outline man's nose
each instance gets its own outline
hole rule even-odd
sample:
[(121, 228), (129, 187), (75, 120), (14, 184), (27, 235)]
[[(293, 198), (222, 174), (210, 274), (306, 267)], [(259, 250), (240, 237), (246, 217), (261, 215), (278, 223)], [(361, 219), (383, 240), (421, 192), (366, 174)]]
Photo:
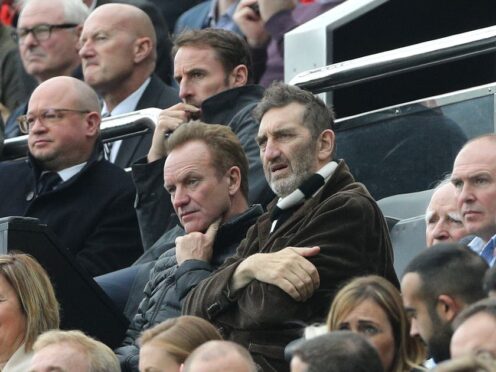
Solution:
[(81, 58), (85, 58), (93, 56), (94, 54), (93, 47), (92, 49), (90, 41), (86, 41), (84, 42), (80, 42), (78, 46), (79, 46), (79, 55)]
[(433, 231), (433, 235), (435, 240), (442, 241), (449, 239), (450, 235), (449, 234), (448, 228), (445, 221), (439, 220), (436, 224)]
[(28, 32), (23, 38), (19, 40), (19, 44), (25, 47), (36, 45), (40, 44), (39, 43), (39, 42), (34, 35), (33, 32)]
[(465, 183), (461, 188), (457, 196), (457, 198), (458, 206), (461, 207), (463, 203), (468, 202), (474, 201), (476, 199), (475, 198), (472, 187), (467, 183)]
[(176, 211), (177, 211), (177, 209), (186, 205), (187, 205), (189, 201), (189, 197), (187, 191), (182, 188), (177, 188), (175, 191), (172, 199), (173, 205)]
[(266, 145), (265, 143), (265, 148), (263, 154), (264, 158), (268, 161), (274, 160), (280, 156), (280, 151), (278, 147), (274, 141), (270, 139), (268, 139)]
[(188, 79), (183, 78), (179, 84), (179, 97), (183, 100), (191, 96), (192, 94), (191, 84), (186, 80)]

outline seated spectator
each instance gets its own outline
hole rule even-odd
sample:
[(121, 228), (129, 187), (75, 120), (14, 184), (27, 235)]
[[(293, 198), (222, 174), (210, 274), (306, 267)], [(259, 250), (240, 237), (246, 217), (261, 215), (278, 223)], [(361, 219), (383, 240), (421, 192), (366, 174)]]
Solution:
[(57, 371), (64, 372), (68, 371), (87, 372), (120, 372), (119, 364), (117, 359), (110, 348), (101, 342), (94, 339), (77, 330), (67, 331), (53, 330), (40, 335), (33, 346), (34, 352), (29, 371), (32, 372), (48, 372)]
[(445, 180), (435, 190), (428, 205), (425, 216), (426, 224), (426, 241), (427, 247), (440, 243), (455, 243), (468, 234), (463, 224), (461, 215), (457, 205), (456, 190), (449, 180)]
[(241, 346), (235, 343), (227, 341), (209, 341), (198, 347), (186, 360), (182, 372), (216, 372), (220, 371), (227, 372), (258, 372), (257, 368), (252, 358), (247, 350)]
[(458, 154), (454, 162), (451, 180), (456, 189), (459, 210), (463, 218), (463, 222), (468, 233), (477, 236), (468, 244), (471, 249), (480, 254), (492, 267), (496, 261), (495, 254), (496, 226), (496, 134), (492, 133), (477, 137), (467, 142)]
[(138, 190), (137, 203), (137, 210), (144, 243), (146, 249), (152, 244), (168, 229), (175, 226), (177, 222), (175, 218), (169, 196), (163, 188), (163, 163), (166, 157), (167, 141), (163, 139), (182, 124), (197, 118), (206, 123), (227, 125), (238, 137), (249, 161), (249, 203), (267, 205), (274, 197), (263, 175), (263, 170), (255, 138), (258, 128), (258, 124), (251, 115), (252, 110), (262, 97), (263, 89), (252, 84), (251, 61), (247, 45), (238, 35), (224, 30), (216, 29), (207, 29), (186, 32), (175, 38), (173, 51), (175, 71), (175, 78), (179, 85), (179, 96), (183, 102), (162, 111), (154, 133), (153, 141), (145, 161), (133, 164), (133, 176)]
[(173, 83), (173, 70), (171, 54), (172, 42), (167, 23), (159, 9), (158, 6), (149, 0), (113, 0), (112, 2), (124, 3), (136, 6), (145, 12), (149, 17), (154, 27), (156, 36), (156, 63), (154, 73), (167, 85), (171, 86)]
[(271, 203), (267, 211), (249, 231), (233, 257), (227, 259), (224, 265), (190, 291), (183, 304), (183, 314), (197, 315), (207, 319), (223, 331), (223, 337), (241, 344), (249, 349), (255, 360), (263, 369), (285, 371), (289, 367), (284, 358), (284, 349), (287, 344), (300, 336), (304, 323), (310, 324), (323, 321), (338, 287), (355, 276), (373, 274), (382, 276), (397, 285), (397, 280), (392, 263), (392, 251), (385, 219), (376, 203), (362, 185), (355, 182), (345, 162), (334, 160), (335, 141), (332, 111), (320, 99), (309, 92), (296, 87), (278, 83), (267, 90), (263, 99), (254, 111), (256, 119), (260, 121), (257, 140), (267, 181), (279, 198)]
[(240, 0), (208, 0), (200, 3), (187, 11), (180, 16), (176, 23), (174, 31), (177, 34), (189, 29), (220, 28), (234, 32), (241, 33), (238, 26), (233, 20), (233, 15)]
[(148, 0), (153, 3), (160, 9), (163, 16), (166, 22), (169, 27), (169, 32), (173, 33), (174, 28), (177, 18), (186, 11), (192, 7), (200, 3), (205, 0), (183, 0), (179, 1), (175, 0)]
[(376, 276), (368, 276), (355, 278), (338, 291), (332, 305), (327, 320), (328, 331), (347, 330), (362, 334), (377, 350), (381, 359), (385, 372), (407, 372), (415, 368), (419, 368), (424, 361), (426, 356), (425, 349), (420, 339), (409, 335), (410, 322), (403, 308), (399, 291), (389, 282), (383, 278)]
[(9, 254), (0, 256), (0, 316), (1, 320), (0, 333), (0, 370), (6, 372), (27, 371), (33, 354), (33, 345), (38, 335), (51, 329), (57, 329), (59, 325), (59, 306), (50, 280), (46, 272), (36, 260), (27, 254)]
[[(47, 1), (25, 0), (19, 18), (15, 35), (18, 42), (20, 55), (25, 71), (35, 79), (38, 84), (57, 76), (73, 76), (81, 79), (80, 60), (77, 47), (82, 25), (88, 14), (88, 10), (81, 0), (59, 0)], [(9, 138), (22, 135), (17, 125), (17, 118), (27, 112), (28, 101), (26, 101), (16, 108), (10, 115), (5, 127), (5, 137)]]
[(169, 319), (145, 331), (140, 338), (140, 353), (139, 370), (142, 372), (152, 371), (157, 372), (179, 372), (181, 366), (189, 355), (198, 347), (208, 341), (222, 339), (215, 327), (205, 320), (194, 316), (181, 316), (181, 317)]
[(384, 370), (379, 356), (376, 349), (367, 342), (365, 338), (353, 332), (345, 331), (336, 331), (313, 338), (302, 343), (294, 352), (291, 362), (291, 372), (383, 372)]
[[(134, 5), (112, 3), (103, 5), (95, 9), (84, 23), (80, 41), (80, 53), (85, 82), (95, 89), (103, 99), (102, 116), (113, 116), (151, 107), (167, 108), (179, 101), (176, 90), (166, 85), (154, 73), (157, 55), (156, 46), (157, 42), (154, 28), (151, 20), (146, 13)], [(106, 158), (120, 167), (125, 168), (146, 155), (151, 145), (152, 132), (105, 144), (105, 152)]]
[(227, 126), (191, 122), (180, 126), (168, 139), (168, 153), (164, 168), (164, 186), (171, 196), (171, 202), (184, 230), (180, 237), (171, 238), (166, 242), (160, 240), (148, 250), (164, 252), (150, 269), (142, 273), (148, 280), (144, 289), (130, 295), (131, 301), (143, 298), (127, 332), (123, 345), (115, 351), (120, 358), (123, 371), (131, 370), (138, 365), (138, 349), (137, 338), (143, 331), (167, 319), (181, 315), (182, 303), (188, 292), (233, 254), (249, 228), (263, 212), (259, 205), (248, 208), (248, 184), (247, 180), (248, 164), (239, 140)]
[(130, 265), (142, 252), (139, 231), (133, 205), (135, 190), (131, 178), (124, 171), (102, 159), (99, 132), (100, 119), (98, 98), (95, 92), (83, 82), (72, 77), (60, 76), (45, 81), (36, 88), (29, 101), (28, 114), (20, 121), (22, 129), (28, 136), (29, 158), (0, 163), (0, 216), (21, 216), (37, 218), (54, 232), (62, 245), (75, 255), (76, 260), (91, 275), (97, 275)]
[(9, 113), (15, 109), (27, 99), (27, 95), (22, 81), (23, 71), (19, 61), (19, 55), (18, 48), (12, 37), (13, 28), (5, 25), (0, 22), (0, 119), (6, 120)]
[(294, 28), (340, 4), (346, 0), (324, 0), (316, 1), (310, 4), (301, 4), (294, 0), (241, 0), (233, 16), (234, 20), (246, 38), (251, 49), (255, 70), (255, 81), (266, 88), (274, 81), (284, 81), (284, 35)]
[(451, 327), (454, 319), (465, 307), (485, 297), (482, 285), (484, 274), (488, 267), (486, 262), (474, 252), (462, 245), (452, 243), (435, 245), (432, 249), (424, 250), (411, 261), (405, 269), (401, 284), (403, 302), (406, 312), (411, 319), (410, 336), (420, 336), (427, 346), (430, 354), (436, 364), (450, 358), (449, 346), (453, 332)]
[(478, 354), (482, 352), (487, 352), (496, 358), (496, 299), (484, 299), (473, 304), (463, 310), (455, 319), (453, 323), (453, 328), (454, 332), (450, 344), (451, 357), (455, 358), (469, 353)]

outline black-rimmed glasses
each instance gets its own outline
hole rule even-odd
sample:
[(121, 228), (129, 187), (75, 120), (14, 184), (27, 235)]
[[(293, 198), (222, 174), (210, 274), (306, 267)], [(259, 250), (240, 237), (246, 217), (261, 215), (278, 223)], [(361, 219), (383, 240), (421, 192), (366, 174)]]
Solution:
[(65, 24), (52, 25), (48, 24), (40, 24), (31, 28), (20, 28), (13, 30), (11, 35), (15, 41), (21, 43), (26, 38), (29, 33), (32, 33), (33, 37), (38, 41), (44, 41), (49, 39), (51, 35), (53, 29), (64, 29), (73, 28), (79, 25), (71, 23), (67, 23)]
[(26, 115), (19, 116), (17, 119), (20, 130), (23, 134), (28, 134), (34, 125), (37, 119), (44, 125), (50, 125), (55, 124), (64, 118), (65, 114), (67, 113), (86, 114), (91, 112), (88, 110), (64, 109), (48, 109), (42, 111), (37, 115), (31, 113)]

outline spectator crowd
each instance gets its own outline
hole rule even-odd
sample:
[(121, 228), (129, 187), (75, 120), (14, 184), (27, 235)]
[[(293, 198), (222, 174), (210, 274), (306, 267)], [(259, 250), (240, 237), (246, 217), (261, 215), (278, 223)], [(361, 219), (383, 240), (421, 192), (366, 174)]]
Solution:
[[(311, 92), (283, 83), (284, 34), (346, 0), (207, 0), (203, 1), (141, 0), (94, 1), (68, 0), (2, 2), (0, 30), (0, 139), (27, 135), (26, 157), (0, 161), (0, 217), (35, 217), (52, 232), (66, 262), (110, 312), (124, 320), (118, 344), (106, 344), (86, 329), (65, 329), (68, 313), (63, 305), (80, 295), (81, 287), (62, 298), (56, 283), (72, 281), (45, 264), (46, 249), (26, 254), (24, 244), (9, 244), (8, 252), (0, 255), (0, 372), (95, 371), (181, 371), (404, 372), (428, 370), (443, 371), (496, 371), (496, 134), (486, 134), (469, 140), (458, 153), (450, 174), (435, 187), (425, 213), (425, 248), (400, 272), (395, 271), (393, 247), (386, 218), (366, 187), (355, 179), (345, 160), (337, 158), (334, 110)], [(102, 140), (101, 120), (148, 108), (161, 109), (154, 128), (128, 137)], [(75, 316), (85, 319), (86, 309), (80, 308)]]

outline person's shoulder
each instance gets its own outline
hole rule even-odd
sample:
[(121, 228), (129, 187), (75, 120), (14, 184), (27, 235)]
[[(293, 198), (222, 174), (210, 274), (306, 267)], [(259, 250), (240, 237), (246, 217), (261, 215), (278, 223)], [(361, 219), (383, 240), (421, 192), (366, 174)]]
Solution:
[(87, 169), (85, 169), (85, 173), (103, 181), (104, 182), (111, 182), (114, 184), (119, 184), (124, 187), (133, 185), (131, 174), (118, 166), (106, 160), (99, 160), (89, 165)]
[(204, 1), (196, 5), (185, 12), (180, 16), (176, 22), (174, 33), (177, 34), (189, 29), (198, 29), (203, 28), (205, 22), (210, 12), (212, 0), (207, 0), (209, 1)]
[[(4, 174), (12, 176), (12, 175), (16, 174), (17, 175), (19, 171), (20, 172), (24, 171), (28, 171), (31, 172), (31, 168), (29, 165), (28, 161), (25, 159), (15, 159), (17, 160), (1, 161), (0, 164), (0, 175), (4, 175)], [(17, 173), (12, 173), (14, 172), (18, 172)]]

